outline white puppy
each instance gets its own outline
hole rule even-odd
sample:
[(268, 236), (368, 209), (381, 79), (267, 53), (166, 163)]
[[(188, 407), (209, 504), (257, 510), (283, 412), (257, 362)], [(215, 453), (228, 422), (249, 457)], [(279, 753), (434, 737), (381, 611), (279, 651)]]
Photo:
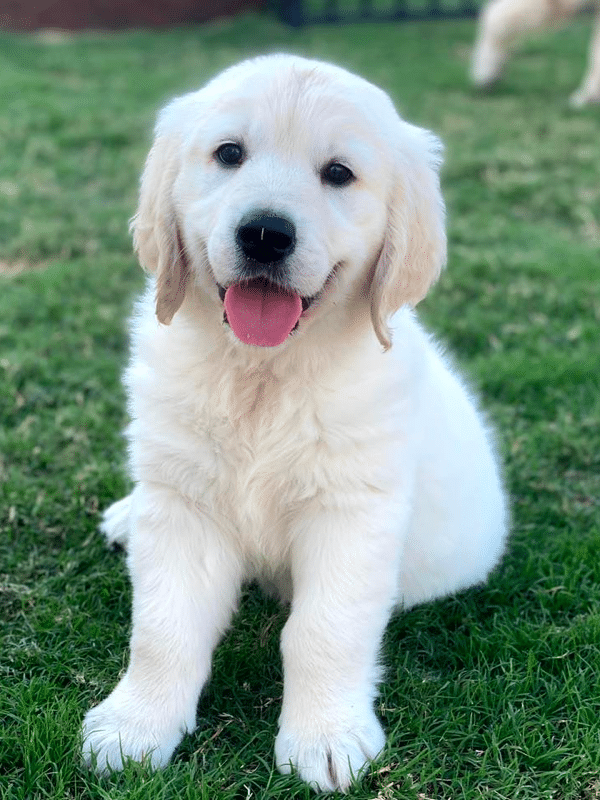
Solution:
[(406, 607), (482, 582), (500, 558), (506, 529), (505, 501), (487, 431), (467, 391), (409, 309), (424, 296), (445, 262), (444, 210), (439, 188), (440, 143), (429, 133), (400, 120), (386, 93), (337, 66), (278, 54), (247, 61), (224, 72), (201, 90), (175, 100), (161, 113), (141, 184), (139, 208), (132, 225), (140, 262), (153, 277), (134, 318), (131, 362), (125, 377), (132, 421), (128, 431), (134, 493), (106, 511), (103, 528), (109, 539), (126, 543), (133, 590), (133, 627), (129, 667), (109, 698), (88, 713), (84, 723), (84, 756), (101, 770), (121, 767), (125, 756), (164, 766), (185, 733), (194, 729), (197, 700), (209, 676), (212, 651), (230, 622), (244, 582), (255, 579), (276, 587), (292, 607), (281, 641), (285, 678), (275, 763), (322, 790), (343, 789), (384, 746), (384, 733), (373, 708), (379, 674), (378, 651), (392, 609)]
[[(477, 38), (473, 54), (471, 72), (474, 83), (480, 86), (487, 86), (497, 80), (508, 57), (512, 43), (519, 35), (565, 21), (583, 7), (591, 5), (590, 0), (492, 0), (484, 8), (480, 16)], [(580, 88), (571, 97), (571, 105), (578, 107), (600, 101), (600, 4), (595, 0), (594, 4), (598, 7), (595, 33), (591, 39), (588, 69)]]

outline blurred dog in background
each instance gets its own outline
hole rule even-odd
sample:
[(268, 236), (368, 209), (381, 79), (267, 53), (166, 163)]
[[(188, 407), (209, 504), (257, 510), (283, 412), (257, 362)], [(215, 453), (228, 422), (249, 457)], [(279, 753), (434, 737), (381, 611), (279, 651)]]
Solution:
[[(499, 77), (503, 67), (509, 56), (512, 41), (520, 35), (566, 21), (578, 11), (589, 5), (589, 0), (492, 0), (484, 8), (480, 16), (478, 33), (473, 55), (471, 70), (472, 80), (477, 86), (486, 87), (495, 82)], [(595, 0), (597, 11), (595, 26), (590, 48), (588, 69), (580, 87), (570, 98), (571, 106), (581, 107), (594, 102), (600, 102), (600, 2)]]

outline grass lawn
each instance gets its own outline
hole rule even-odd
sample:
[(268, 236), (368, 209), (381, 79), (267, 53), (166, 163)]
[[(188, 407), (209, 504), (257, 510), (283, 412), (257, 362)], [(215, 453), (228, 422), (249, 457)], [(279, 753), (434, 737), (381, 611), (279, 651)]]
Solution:
[(85, 709), (106, 696), (126, 664), (130, 597), (123, 555), (106, 550), (96, 528), (100, 510), (127, 490), (121, 432), (126, 416), (119, 376), (126, 354), (126, 317), (143, 279), (132, 255), (127, 227), (156, 109), (170, 96), (198, 86), (222, 67), (252, 53), (280, 48), (336, 61), (384, 86), (407, 117), (440, 133), (447, 146), (443, 183), (449, 211), (450, 259), (448, 272), (422, 306), (423, 317), (456, 354), (496, 425), (514, 510), (508, 555), (486, 586), (394, 617), (385, 640), (386, 673), (378, 708), (390, 737), (383, 758), (348, 796), (357, 800), (594, 800), (600, 792), (600, 108), (572, 113), (565, 102), (582, 75), (591, 22), (583, 18), (564, 31), (524, 43), (502, 83), (490, 96), (478, 96), (464, 79), (474, 22), (338, 27), (292, 31), (265, 17), (252, 16), (198, 28), (73, 37), (0, 36), (0, 410), (0, 796), (1, 800), (163, 798), (222, 800), (310, 797), (308, 788), (273, 771), (272, 751), (282, 687), (277, 640), (286, 612), (250, 589), (234, 626), (216, 652), (213, 676), (200, 704), (197, 733), (186, 738), (168, 769), (154, 775), (134, 765), (110, 779), (97, 779), (79, 765), (78, 730)]

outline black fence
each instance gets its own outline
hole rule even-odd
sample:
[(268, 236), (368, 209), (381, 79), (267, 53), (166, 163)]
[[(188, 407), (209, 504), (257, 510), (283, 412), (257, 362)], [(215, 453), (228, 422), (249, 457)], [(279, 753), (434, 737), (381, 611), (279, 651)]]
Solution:
[(328, 23), (340, 24), (344, 23), (370, 21), (387, 21), (441, 19), (475, 16), (478, 12), (481, 2), (477, 0), (278, 0), (277, 5), (280, 18), (289, 25), (299, 27), (307, 24)]

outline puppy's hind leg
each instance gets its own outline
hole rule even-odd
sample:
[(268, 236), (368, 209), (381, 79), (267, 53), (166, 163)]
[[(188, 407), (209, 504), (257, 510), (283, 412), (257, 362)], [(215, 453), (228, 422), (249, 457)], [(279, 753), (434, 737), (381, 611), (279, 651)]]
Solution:
[(99, 528), (106, 538), (109, 545), (118, 545), (126, 549), (129, 537), (131, 504), (132, 499), (131, 494), (127, 496), (109, 506), (103, 513)]

